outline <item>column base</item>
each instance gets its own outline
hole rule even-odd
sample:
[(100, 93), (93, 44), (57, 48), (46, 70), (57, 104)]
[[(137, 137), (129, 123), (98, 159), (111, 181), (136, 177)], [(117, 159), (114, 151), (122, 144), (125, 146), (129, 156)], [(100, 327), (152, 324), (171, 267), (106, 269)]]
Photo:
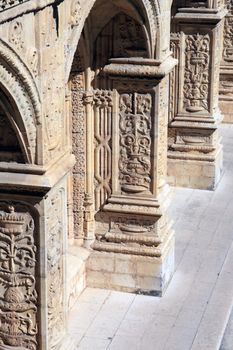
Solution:
[(86, 268), (87, 286), (133, 293), (157, 296), (162, 296), (166, 289), (172, 277), (174, 270), (174, 232), (171, 230), (164, 239), (161, 257), (153, 257), (129, 254), (123, 254), (110, 252), (96, 251), (92, 252), (87, 262)]
[(198, 189), (210, 190), (214, 190), (220, 180), (222, 172), (223, 166), (223, 158), (222, 147), (220, 146), (218, 151), (215, 156), (202, 155), (194, 154), (190, 156), (189, 154), (181, 154), (178, 152), (168, 152), (168, 177), (167, 182), (172, 186), (184, 187)]
[(66, 289), (67, 299), (67, 304), (68, 310), (71, 310), (77, 301), (80, 295), (86, 287), (86, 262), (89, 256), (90, 251), (82, 247), (73, 245), (68, 247), (67, 258), (67, 285)]

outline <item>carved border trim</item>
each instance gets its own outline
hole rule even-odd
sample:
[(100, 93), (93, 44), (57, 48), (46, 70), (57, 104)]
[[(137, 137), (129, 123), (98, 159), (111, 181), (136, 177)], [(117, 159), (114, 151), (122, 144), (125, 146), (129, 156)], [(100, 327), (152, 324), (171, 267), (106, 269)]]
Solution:
[[(40, 124), (41, 122), (41, 103), (38, 89), (35, 82), (32, 74), (29, 69), (21, 59), (19, 55), (5, 42), (0, 38), (0, 57), (11, 66), (14, 74), (15, 72), (21, 81), (21, 83), (25, 85), (25, 89), (27, 94), (28, 94), (33, 106), (37, 123)], [(1, 64), (2, 66), (2, 61)]]
[(29, 162), (34, 164), (36, 157), (37, 125), (41, 124), (41, 104), (38, 90), (32, 75), (30, 71), (13, 49), (0, 38), (0, 84), (5, 88), (16, 104), (23, 122), (27, 134), (26, 138), (27, 138), (26, 144), (28, 144)]

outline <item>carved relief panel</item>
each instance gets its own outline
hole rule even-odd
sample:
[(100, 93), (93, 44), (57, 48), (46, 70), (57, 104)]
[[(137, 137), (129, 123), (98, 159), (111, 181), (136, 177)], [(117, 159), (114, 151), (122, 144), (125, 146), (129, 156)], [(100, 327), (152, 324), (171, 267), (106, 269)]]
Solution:
[(65, 328), (65, 293), (64, 280), (65, 276), (64, 257), (66, 226), (66, 219), (65, 221), (67, 207), (66, 206), (66, 196), (63, 188), (54, 188), (47, 199), (45, 211), (46, 215), (46, 224), (47, 240), (46, 244), (47, 250), (47, 268), (48, 272), (47, 281), (48, 325), (49, 343), (49, 349), (55, 349), (64, 336)]
[(222, 58), (224, 62), (224, 64), (228, 64), (232, 65), (233, 59), (233, 1), (231, 0), (226, 0), (226, 1), (225, 5), (228, 11), (224, 21), (223, 41), (223, 54)]
[[(172, 99), (170, 109), (171, 119), (188, 118), (190, 122), (197, 118), (205, 118), (206, 122), (211, 119), (219, 119), (218, 99), (219, 75), (220, 62), (221, 58), (223, 22), (220, 16), (225, 14), (220, 8), (218, 16), (210, 22), (205, 10), (200, 10), (193, 12), (193, 10), (184, 10), (184, 13), (179, 12), (174, 16), (172, 24), (171, 47), (176, 57), (179, 60), (177, 73), (172, 73), (170, 81), (170, 92)], [(186, 17), (195, 19), (198, 13), (203, 16), (203, 23), (195, 25), (186, 23)], [(200, 120), (195, 121), (200, 123)]]
[[(148, 81), (137, 78), (132, 79), (124, 77), (117, 77), (113, 74), (111, 78), (112, 90), (112, 99), (105, 104), (105, 118), (109, 109), (109, 116), (111, 120), (108, 124), (99, 122), (98, 118), (94, 121), (100, 126), (106, 131), (106, 125), (110, 126), (109, 130), (111, 136), (105, 138), (109, 143), (109, 160), (106, 152), (101, 165), (109, 164), (109, 191), (107, 199), (99, 209), (95, 217), (95, 231), (96, 239), (92, 245), (93, 250), (155, 257), (159, 257), (162, 253), (158, 247), (162, 240), (157, 233), (157, 222), (161, 215), (156, 199), (159, 192), (157, 180), (165, 180), (166, 170), (166, 132), (167, 96), (166, 91), (168, 90), (167, 79), (156, 86), (156, 82)], [(98, 94), (102, 96), (109, 96), (106, 90)], [(118, 72), (118, 63), (110, 67)], [(157, 96), (159, 96), (160, 104), (156, 106)], [(93, 117), (96, 118), (96, 111)]]
[(0, 246), (0, 278), (1, 282), (0, 293), (0, 348), (2, 344), (4, 349), (13, 349), (17, 348), (34, 350), (38, 349), (38, 303), (39, 303), (36, 284), (36, 271), (39, 264), (37, 254), (37, 245), (35, 241), (35, 222), (29, 210), (25, 205), (18, 203), (6, 203), (0, 202), (0, 235), (1, 239)]
[(194, 34), (194, 29), (185, 28), (183, 25), (177, 28), (177, 33), (172, 35), (171, 46), (176, 56), (179, 60), (179, 65), (176, 72), (171, 73), (170, 80), (170, 94), (171, 98), (170, 105), (170, 121), (176, 116), (181, 117), (189, 116), (190, 117), (201, 116), (208, 118), (214, 115), (217, 111), (217, 98), (216, 93), (212, 93), (214, 85), (214, 90), (218, 89), (219, 79), (219, 68), (221, 44), (217, 39), (220, 38), (222, 29), (221, 25), (210, 31), (206, 28), (199, 28), (198, 32)]
[[(176, 83), (179, 81), (179, 66), (177, 65), (172, 71), (169, 76), (169, 121), (173, 120), (178, 111), (178, 103), (177, 98), (178, 100), (178, 87), (180, 85)], [(181, 37), (180, 33), (176, 33), (172, 32), (170, 38), (170, 48), (173, 54), (173, 58), (180, 59)]]
[(119, 180), (122, 191), (132, 193), (138, 193), (146, 191), (150, 191), (151, 183), (151, 143), (152, 122), (151, 118), (152, 108), (152, 96), (148, 93), (139, 93), (136, 92), (132, 93), (122, 93), (120, 96), (120, 119), (119, 121), (120, 137)]
[(95, 205), (96, 211), (104, 204), (111, 193), (112, 164), (112, 149), (111, 144), (112, 140), (113, 96), (112, 92), (108, 90), (95, 90), (93, 99), (94, 117), (94, 139), (95, 147), (94, 145), (95, 181)]
[(72, 108), (72, 151), (76, 158), (76, 163), (73, 169), (73, 203), (72, 203), (74, 227), (74, 236), (83, 239), (83, 220), (85, 188), (86, 164), (86, 130), (85, 109), (83, 101), (84, 85), (84, 73), (83, 60), (81, 54), (77, 50), (72, 67), (71, 80)]
[(154, 123), (153, 119), (154, 109), (154, 93), (151, 87), (143, 87), (142, 84), (134, 82), (130, 90), (127, 85), (118, 81), (113, 81), (114, 90), (95, 90), (93, 109), (94, 107), (95, 143), (94, 157), (95, 163), (95, 206), (97, 210), (105, 203), (112, 193), (138, 194), (152, 194), (153, 190), (152, 188), (153, 168), (152, 160), (155, 152), (153, 138)]
[(183, 103), (183, 109), (188, 112), (194, 112), (209, 111), (209, 95), (210, 73), (210, 50), (211, 40), (209, 34), (191, 34), (189, 35), (185, 35), (185, 59), (183, 91), (184, 98)]

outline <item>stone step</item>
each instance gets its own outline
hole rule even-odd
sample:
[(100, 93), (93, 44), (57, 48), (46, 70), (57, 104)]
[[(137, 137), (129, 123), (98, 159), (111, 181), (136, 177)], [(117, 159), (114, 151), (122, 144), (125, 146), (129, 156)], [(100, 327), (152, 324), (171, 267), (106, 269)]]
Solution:
[(67, 261), (67, 290), (68, 304), (68, 308), (71, 309), (76, 302), (79, 296), (86, 287), (86, 260), (88, 259), (90, 252), (86, 249), (82, 247), (76, 246), (71, 246), (68, 248)]

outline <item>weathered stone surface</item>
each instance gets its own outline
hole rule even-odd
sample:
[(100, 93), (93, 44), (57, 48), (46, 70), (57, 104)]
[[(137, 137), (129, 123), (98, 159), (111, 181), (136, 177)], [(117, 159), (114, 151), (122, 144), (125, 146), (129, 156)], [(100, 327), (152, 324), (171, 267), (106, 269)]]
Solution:
[[(0, 290), (2, 316), (0, 328), (0, 347), (17, 347), (34, 350), (63, 350), (67, 312), (87, 283), (92, 286), (156, 295), (163, 294), (174, 272), (174, 233), (166, 213), (169, 194), (167, 180), (173, 185), (212, 189), (216, 187), (222, 171), (222, 150), (218, 133), (218, 126), (221, 118), (218, 106), (218, 91), (224, 96), (220, 104), (227, 120), (231, 121), (231, 1), (225, 2), (229, 12), (226, 19), (223, 40), (223, 20), (226, 12), (222, 1), (124, 0), (38, 0), (0, 0), (0, 202), (1, 260), (2, 286)], [(82, 265), (75, 255), (75, 245), (87, 248), (86, 261)], [(222, 50), (221, 82), (219, 91), (219, 73)], [(67, 259), (68, 242), (72, 253)], [(15, 247), (14, 254), (9, 254), (9, 247)]]

